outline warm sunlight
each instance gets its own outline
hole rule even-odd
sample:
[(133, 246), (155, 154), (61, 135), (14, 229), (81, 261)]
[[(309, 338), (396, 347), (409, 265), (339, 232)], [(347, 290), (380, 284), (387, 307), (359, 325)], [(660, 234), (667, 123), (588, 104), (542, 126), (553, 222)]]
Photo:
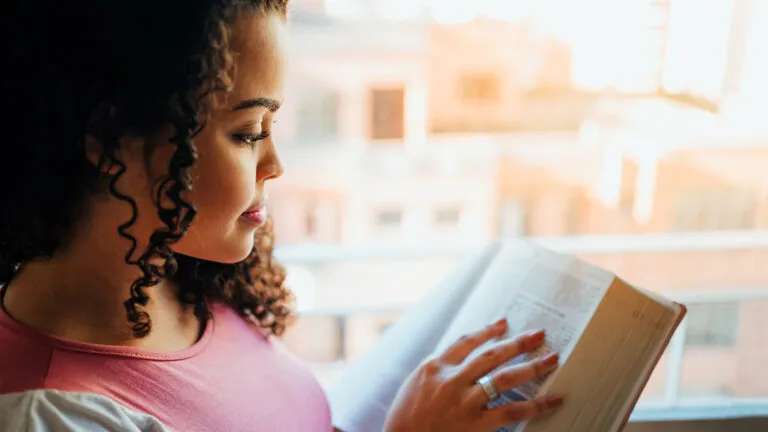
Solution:
[(453, 2), (455, 1), (429, 0), (429, 11), (437, 23), (446, 25), (453, 24), (457, 24), (469, 22), (476, 18), (480, 11), (480, 6), (478, 2), (467, 1)]
[(131, 430), (326, 432), (392, 431), (637, 432), (768, 431), (768, 80), (768, 0), (232, 0), (160, 2), (69, 0), (12, 2), (0, 48), (10, 67), (0, 67), (0, 104), (5, 108), (0, 159), (0, 432), (33, 422), (42, 429)]
[[(318, 377), (329, 387), (348, 366), (376, 346), (381, 335), (449, 273), (465, 254), (499, 238), (528, 240), (580, 257), (650, 291), (690, 305), (690, 315), (653, 372), (632, 418), (634, 430), (645, 430), (638, 418), (669, 424), (670, 430), (689, 431), (662, 416), (674, 413), (695, 431), (713, 415), (758, 417), (768, 412), (768, 382), (746, 372), (766, 356), (768, 334), (756, 330), (768, 312), (768, 275), (764, 272), (768, 239), (768, 122), (765, 118), (768, 84), (768, 2), (761, 0), (303, 0), (316, 14), (293, 23), (301, 53), (293, 82), (313, 91), (281, 113), (297, 136), (283, 143), (287, 173), (273, 191), (279, 255), (288, 264), (303, 312), (303, 322), (287, 339), (287, 344), (313, 363)], [(331, 347), (318, 344), (322, 337), (332, 341)], [(323, 78), (309, 85), (306, 76)]]

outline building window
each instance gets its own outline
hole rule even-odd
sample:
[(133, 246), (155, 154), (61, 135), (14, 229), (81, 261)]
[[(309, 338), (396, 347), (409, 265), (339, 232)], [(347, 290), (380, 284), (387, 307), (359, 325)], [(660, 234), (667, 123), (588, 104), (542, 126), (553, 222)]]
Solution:
[(317, 217), (316, 204), (312, 203), (306, 207), (305, 216), (305, 236), (311, 239), (315, 238), (317, 234)]
[(481, 103), (485, 104), (498, 102), (500, 98), (500, 84), (498, 75), (487, 73), (476, 73), (474, 74), (466, 74), (461, 77), (460, 88), (462, 101), (466, 103)]
[(442, 227), (454, 227), (458, 225), (460, 221), (461, 215), (461, 207), (445, 207), (437, 210), (434, 214), (434, 221), (435, 225)]
[(341, 237), (341, 206), (337, 201), (331, 198), (313, 200), (305, 207), (304, 222), (304, 235), (306, 240), (327, 243), (332, 243), (340, 241)]
[(691, 347), (731, 347), (735, 345), (738, 336), (739, 322), (739, 304), (735, 302), (720, 302), (718, 303), (710, 303), (692, 304), (688, 306), (685, 340), (685, 345)]
[(371, 95), (371, 138), (385, 140), (402, 140), (404, 137), (404, 88), (397, 88), (395, 89), (373, 89)]
[(752, 229), (755, 225), (758, 206), (757, 194), (750, 191), (727, 187), (714, 189), (694, 190), (682, 191), (676, 198), (675, 230), (681, 231), (732, 230), (741, 230)]
[(526, 205), (523, 200), (514, 198), (510, 199), (505, 199), (501, 202), (499, 218), (499, 235), (505, 237), (519, 237), (527, 235), (529, 230), (528, 226)]
[(582, 193), (568, 198), (568, 204), (565, 216), (565, 235), (579, 235), (584, 233), (585, 229), (585, 222), (589, 209), (589, 203), (587, 198)]
[(340, 103), (338, 93), (331, 91), (326, 91), (304, 98), (298, 112), (298, 139), (300, 143), (313, 143), (325, 141), (331, 141), (337, 138), (338, 134), (339, 108)]
[(376, 225), (380, 228), (390, 229), (399, 227), (402, 224), (403, 214), (402, 210), (384, 210), (377, 213), (376, 218)]

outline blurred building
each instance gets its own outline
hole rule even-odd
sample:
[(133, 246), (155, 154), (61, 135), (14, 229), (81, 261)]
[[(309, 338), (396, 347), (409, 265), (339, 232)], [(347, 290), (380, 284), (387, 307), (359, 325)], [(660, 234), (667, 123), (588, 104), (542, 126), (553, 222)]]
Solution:
[[(305, 316), (285, 338), (290, 348), (314, 363), (325, 384), (349, 361), (364, 352), (387, 326), (445, 275), (463, 253), (498, 236), (535, 238), (558, 250), (580, 256), (634, 283), (690, 303), (690, 316), (655, 374), (643, 400), (673, 403), (685, 397), (719, 401), (768, 396), (768, 381), (750, 372), (768, 360), (768, 270), (768, 208), (765, 197), (768, 180), (768, 123), (749, 113), (764, 101), (752, 95), (768, 88), (756, 78), (766, 63), (765, 42), (756, 40), (768, 20), (768, 8), (756, 1), (728, 0), (723, 13), (710, 13), (704, 26), (686, 1), (632, 1), (637, 20), (625, 11), (604, 25), (624, 31), (599, 43), (579, 38), (577, 45), (540, 29), (535, 20), (493, 20), (486, 17), (450, 25), (429, 19), (426, 6), (414, 8), (408, 20), (376, 19), (382, 2), (358, 2), (359, 9), (346, 9), (354, 19), (334, 19), (326, 15), (331, 2), (298, 1), (291, 26), (294, 63), (276, 134), (288, 173), (270, 188), (270, 207), (276, 222), (281, 258), (289, 267)], [(614, 57), (590, 57), (589, 52), (612, 42)]]

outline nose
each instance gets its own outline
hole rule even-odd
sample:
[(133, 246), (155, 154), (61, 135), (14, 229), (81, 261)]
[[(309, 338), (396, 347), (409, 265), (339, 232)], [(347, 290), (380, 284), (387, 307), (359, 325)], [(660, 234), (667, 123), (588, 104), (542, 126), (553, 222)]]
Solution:
[(268, 180), (276, 179), (283, 175), (284, 171), (284, 167), (279, 157), (274, 144), (271, 139), (263, 141), (262, 150), (259, 156), (257, 171), (257, 182), (262, 183)]

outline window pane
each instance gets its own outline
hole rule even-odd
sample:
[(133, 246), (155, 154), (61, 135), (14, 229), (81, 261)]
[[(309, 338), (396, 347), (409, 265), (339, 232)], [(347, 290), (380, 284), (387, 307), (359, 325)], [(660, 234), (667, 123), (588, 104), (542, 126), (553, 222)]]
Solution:
[(525, 204), (522, 200), (516, 199), (509, 199), (501, 204), (499, 220), (500, 220), (499, 235), (506, 237), (515, 237), (528, 235), (527, 216)]
[(750, 190), (741, 190), (737, 188), (726, 187), (721, 189), (714, 188), (710, 190), (684, 190), (677, 197), (676, 229), (684, 231), (695, 230), (718, 230), (749, 229), (755, 226), (758, 204), (758, 194)]
[(498, 76), (491, 74), (476, 73), (478, 74), (467, 74), (461, 77), (461, 93), (462, 101), (466, 103), (493, 103), (498, 102), (500, 95), (500, 84)]
[[(296, 0), (295, 13), (289, 14), (293, 64), (277, 125), (287, 138), (274, 134), (286, 174), (268, 183), (270, 212), (275, 222), (278, 259), (291, 269), (302, 268), (311, 273), (314, 308), (308, 316), (343, 318), (343, 330), (326, 330), (331, 346), (343, 339), (343, 360), (327, 360), (336, 355), (319, 345), (298, 343), (325, 384), (349, 361), (367, 350), (390, 323), (380, 316), (403, 313), (441, 280), (464, 255), (501, 237), (524, 237), (601, 266), (633, 284), (687, 302), (690, 311), (685, 325), (654, 371), (641, 400), (666, 415), (689, 414), (680, 407), (714, 404), (713, 413), (768, 401), (768, 381), (757, 373), (768, 361), (768, 258), (768, 125), (763, 114), (768, 95), (768, 5), (758, 1), (713, 2), (703, 9), (697, 1), (561, 1), (557, 8), (533, 2), (461, 2), (414, 0)], [(305, 323), (296, 329), (320, 339)]]
[(371, 92), (372, 106), (371, 137), (374, 139), (402, 139), (404, 135), (404, 91), (401, 87), (400, 89), (376, 89)]
[(303, 99), (299, 108), (299, 123), (298, 128), (299, 136), (298, 138), (301, 143), (309, 144), (314, 143), (326, 143), (331, 142), (338, 136), (338, 131), (339, 97), (337, 93), (330, 91), (324, 91)]
[(703, 303), (690, 305), (687, 321), (685, 340), (686, 346), (707, 348), (712, 347), (733, 347), (736, 343), (739, 326), (739, 315), (740, 303)]
[(459, 222), (461, 215), (461, 209), (457, 207), (449, 207), (438, 209), (434, 214), (434, 219), (435, 223), (439, 226), (456, 226)]
[(396, 227), (400, 225), (402, 221), (402, 211), (398, 210), (387, 210), (379, 212), (376, 216), (376, 222), (379, 227), (386, 228), (391, 228)]
[(685, 349), (682, 360), (682, 372), (680, 378), (680, 397), (699, 398), (710, 398), (715, 397), (738, 398), (768, 395), (768, 381), (761, 378), (761, 374), (756, 373), (765, 360), (765, 347), (768, 343), (768, 332), (764, 332), (768, 306), (768, 300), (751, 300), (740, 302), (691, 304), (689, 308), (690, 314), (686, 327)]
[(654, 370), (641, 396), (641, 402), (651, 402), (664, 400), (667, 391), (669, 376), (668, 370), (669, 366), (669, 349), (667, 349), (659, 360), (658, 364)]

